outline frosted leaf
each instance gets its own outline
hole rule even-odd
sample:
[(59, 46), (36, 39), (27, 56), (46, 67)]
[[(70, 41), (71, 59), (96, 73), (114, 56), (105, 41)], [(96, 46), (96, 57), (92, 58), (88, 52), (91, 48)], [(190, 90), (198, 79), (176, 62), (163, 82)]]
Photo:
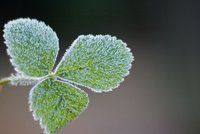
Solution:
[(27, 18), (25, 19), (18, 19), (8, 22), (5, 26), (4, 31), (4, 35), (5, 43), (8, 47), (7, 51), (11, 58), (11, 62), (17, 72), (18, 73), (23, 75), (34, 76), (38, 77), (39, 76), (43, 76), (48, 74), (52, 71), (58, 51), (59, 47), (57, 35), (56, 34), (49, 26), (45, 25), (45, 23), (37, 21), (38, 20), (32, 19)]
[(33, 87), (30, 93), (29, 100), (30, 106), (30, 110), (33, 111), (33, 115), (35, 119), (40, 121), (40, 124), (43, 129), (45, 134), (53, 134), (59, 131), (61, 128), (72, 120), (76, 118), (87, 106), (89, 101), (88, 95), (83, 91), (78, 88), (71, 85), (70, 84), (57, 81), (51, 78), (45, 80)]
[(112, 37), (108, 35), (95, 35), (97, 36), (89, 35), (85, 35), (87, 36), (82, 35), (77, 38), (67, 52), (66, 52), (58, 66), (57, 66), (55, 71), (57, 75), (63, 79), (89, 88), (96, 92), (109, 91), (119, 86), (119, 83), (123, 81), (123, 77), (127, 76), (131, 67), (131, 63), (133, 59), (132, 53), (125, 43), (115, 37)]

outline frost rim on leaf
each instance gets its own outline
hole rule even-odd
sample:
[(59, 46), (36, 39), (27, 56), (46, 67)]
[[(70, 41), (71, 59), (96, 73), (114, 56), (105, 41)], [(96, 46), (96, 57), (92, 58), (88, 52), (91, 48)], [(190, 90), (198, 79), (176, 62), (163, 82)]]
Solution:
[(130, 54), (130, 63), (127, 67), (127, 73), (123, 74), (121, 79), (116, 86), (110, 87), (110, 88), (105, 90), (99, 89), (95, 89), (89, 86), (87, 86), (81, 83), (73, 81), (74, 80), (70, 80), (66, 78), (62, 78), (61, 76), (58, 76), (61, 80), (75, 84), (80, 86), (85, 87), (92, 90), (93, 91), (97, 93), (99, 93), (113, 91), (113, 89), (115, 89), (120, 86), (120, 85), (124, 80), (125, 77), (129, 75), (131, 67), (132, 67), (132, 62), (134, 61), (134, 57), (132, 53), (130, 48), (126, 46), (128, 45), (120, 39), (119, 39), (115, 36), (111, 36), (107, 34), (105, 35), (100, 35), (102, 34), (96, 35), (88, 34), (90, 35), (83, 35), (77, 36), (79, 37), (75, 40), (73, 42), (71, 45), (66, 51), (64, 55), (59, 63), (56, 67), (54, 71), (54, 73), (58, 73), (57, 72), (63, 61), (65, 61), (65, 57), (69, 56), (71, 52), (72, 52), (74, 47), (76, 46), (78, 41), (82, 38), (90, 38), (91, 40), (95, 38), (96, 39), (109, 38), (113, 40), (115, 40), (119, 42), (125, 47), (125, 51)]
[[(33, 107), (32, 109), (32, 98), (34, 90), (38, 90), (36, 89), (38, 86), (39, 85), (45, 81), (49, 79), (54, 79), (52, 78), (46, 78), (40, 81), (33, 87), (32, 88), (30, 92), (29, 93), (29, 100), (28, 98), (29, 102), (28, 100), (29, 107), (29, 111), (32, 112), (33, 117), (35, 121), (39, 121), (40, 126), (43, 130), (44, 128), (44, 133), (47, 134), (52, 134), (49, 131), (49, 129), (47, 125), (45, 124), (43, 124), (43, 120), (42, 117), (37, 117), (36, 113), (36, 109), (35, 111)], [(70, 120), (70, 122), (66, 122), (66, 123), (63, 127), (62, 125), (62, 129), (64, 127), (71, 122), (77, 119), (87, 108), (89, 104), (89, 98), (88, 94), (83, 90), (82, 90), (76, 86), (70, 83), (62, 81), (56, 78), (54, 80), (63, 84), (66, 84), (84, 93), (85, 96), (86, 94), (85, 98), (86, 96), (88, 99), (87, 104), (82, 109), (76, 117)], [(59, 131), (58, 129), (57, 133)]]
[[(59, 40), (56, 33), (50, 26), (46, 24), (42, 21), (38, 21), (37, 19), (23, 18), (17, 18), (19, 19), (14, 19), (9, 21), (4, 25), (4, 29), (3, 32), (4, 32), (3, 36), (5, 40), (4, 41), (7, 47), (7, 53), (10, 58), (10, 61), (14, 68), (14, 69), (17, 73), (19, 75), (30, 77), (41, 77), (39, 76), (33, 76), (28, 74), (21, 69), (20, 65), (15, 62), (15, 58), (10, 50), (12, 45), (12, 41), (10, 41), (10, 39), (9, 35), (11, 35), (12, 31), (10, 31), (11, 28), (16, 26), (17, 29), (18, 24), (23, 23), (28, 25), (32, 24), (32, 25), (40, 27), (42, 26), (41, 30), (45, 30), (41, 32), (43, 32), (47, 34), (53, 34), (50, 36), (54, 36), (54, 42), (56, 45), (54, 46), (56, 54), (55, 53), (55, 57), (53, 57), (53, 64), (49, 70), (49, 72), (52, 71), (55, 65), (56, 60), (58, 55), (59, 49)], [(20, 42), (22, 40), (18, 40), (20, 44)], [(44, 31), (47, 30), (49, 31)], [(47, 75), (49, 74), (44, 74)], [(23, 38), (22, 36), (21, 38)], [(46, 41), (48, 41), (47, 39)]]

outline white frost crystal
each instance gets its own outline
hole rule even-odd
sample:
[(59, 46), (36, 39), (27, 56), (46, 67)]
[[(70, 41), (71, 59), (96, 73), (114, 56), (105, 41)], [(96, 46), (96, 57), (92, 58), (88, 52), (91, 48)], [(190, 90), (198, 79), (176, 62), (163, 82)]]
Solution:
[(44, 23), (38, 21), (34, 19), (30, 19), (26, 18), (28, 19), (19, 19), (8, 22), (5, 26), (4, 33), (5, 43), (8, 47), (7, 51), (11, 58), (11, 62), (15, 69), (19, 74), (38, 77), (43, 76), (49, 74), (52, 70), (55, 62), (59, 47), (58, 40), (56, 33), (48, 26)]

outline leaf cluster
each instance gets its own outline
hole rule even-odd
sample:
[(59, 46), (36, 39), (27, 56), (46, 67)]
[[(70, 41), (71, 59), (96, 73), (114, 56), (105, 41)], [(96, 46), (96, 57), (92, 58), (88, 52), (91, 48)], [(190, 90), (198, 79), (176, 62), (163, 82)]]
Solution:
[(123, 41), (109, 35), (82, 35), (77, 38), (66, 52), (57, 66), (55, 68), (55, 63), (59, 49), (59, 41), (55, 32), (47, 25), (43, 22), (34, 19), (24, 18), (9, 21), (5, 26), (4, 31), (4, 37), (11, 63), (14, 67), (16, 72), (15, 76), (11, 77), (12, 84), (30, 85), (35, 83), (35, 86), (31, 89), (29, 97), (30, 110), (33, 112), (34, 119), (40, 121), (40, 124), (46, 134), (53, 134), (59, 131), (61, 128), (74, 119), (87, 107), (89, 100), (87, 93), (76, 86), (82, 86), (97, 92), (107, 92), (112, 90), (119, 86), (119, 85), (129, 73), (133, 59), (133, 56), (126, 44)]

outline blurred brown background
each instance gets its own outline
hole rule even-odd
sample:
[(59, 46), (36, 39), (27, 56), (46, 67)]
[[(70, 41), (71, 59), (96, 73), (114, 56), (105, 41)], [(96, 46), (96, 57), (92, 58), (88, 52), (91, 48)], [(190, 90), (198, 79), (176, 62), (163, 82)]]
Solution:
[[(158, 134), (200, 134), (200, 86), (199, 82), (200, 78), (200, 65), (199, 61), (200, 41), (200, 15), (199, 2), (190, 0), (177, 1), (141, 0), (71, 0), (35, 0), (31, 1), (15, 0), (0, 1), (0, 30), (2, 36), (3, 25), (9, 20), (21, 17), (26, 17), (35, 18), (44, 21), (52, 27), (57, 33), (59, 37), (61, 50), (59, 54), (59, 59), (71, 43), (79, 34), (109, 34), (114, 35), (126, 42), (131, 48), (136, 60), (130, 74), (121, 85), (119, 88), (112, 92), (99, 94), (86, 90), (90, 97), (90, 103), (88, 109), (77, 119), (63, 129), (59, 134)], [(28, 95), (31, 87), (14, 87), (6, 86), (0, 93), (0, 134), (42, 134), (39, 123), (34, 121), (28, 105)], [(6, 53), (6, 48), (3, 42), (3, 37), (0, 35), (0, 79), (14, 73), (13, 68), (9, 62), (9, 58)]]

